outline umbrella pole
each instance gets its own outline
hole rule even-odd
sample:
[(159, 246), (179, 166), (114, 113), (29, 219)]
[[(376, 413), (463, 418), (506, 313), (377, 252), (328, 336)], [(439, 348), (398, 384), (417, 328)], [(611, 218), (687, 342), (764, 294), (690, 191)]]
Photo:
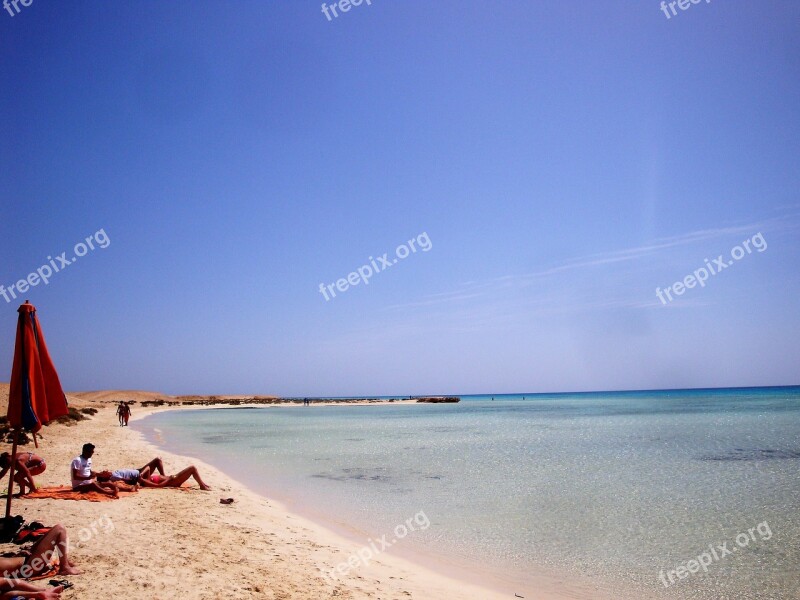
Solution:
[(14, 429), (10, 468), (9, 475), (9, 483), (5, 517), (10, 518), (12, 496), (16, 461), (16, 457), (18, 442), (19, 431), (17, 427)]

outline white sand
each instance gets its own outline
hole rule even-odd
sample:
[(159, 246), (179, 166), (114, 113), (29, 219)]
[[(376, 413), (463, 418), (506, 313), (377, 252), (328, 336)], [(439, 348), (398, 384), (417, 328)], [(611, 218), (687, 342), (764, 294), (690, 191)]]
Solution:
[[(12, 513), (50, 525), (59, 522), (67, 527), (73, 544), (72, 559), (85, 573), (69, 578), (76, 586), (64, 594), (64, 598), (191, 599), (318, 599), (322, 598), (371, 599), (415, 598), (420, 600), (453, 599), (489, 600), (515, 597), (511, 592), (503, 593), (459, 581), (385, 551), (366, 566), (360, 565), (333, 581), (323, 575), (361, 550), (365, 545), (346, 538), (290, 512), (278, 502), (259, 496), (207, 464), (157, 450), (132, 429), (118, 427), (113, 403), (118, 399), (150, 400), (161, 395), (135, 392), (106, 392), (69, 395), (70, 406), (95, 406), (101, 411), (90, 419), (69, 426), (57, 424), (43, 428), (39, 452), (48, 462), (48, 470), (36, 479), (39, 486), (68, 485), (70, 460), (80, 453), (83, 442), (95, 443), (94, 470), (141, 466), (156, 455), (161, 455), (170, 474), (193, 462), (213, 491), (203, 493), (194, 484), (191, 491), (142, 489), (136, 495), (109, 502), (15, 499)], [(541, 593), (524, 592), (525, 599), (552, 600), (575, 597), (573, 587), (568, 594), (550, 580), (543, 580)], [(134, 406), (136, 418), (158, 409)], [(7, 397), (7, 386), (0, 388), (0, 410)], [(221, 505), (219, 499), (235, 497), (232, 505)]]

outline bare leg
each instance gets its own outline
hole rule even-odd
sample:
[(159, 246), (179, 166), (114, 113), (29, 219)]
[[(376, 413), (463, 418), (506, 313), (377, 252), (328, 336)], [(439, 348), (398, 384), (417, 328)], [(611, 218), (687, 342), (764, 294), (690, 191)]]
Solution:
[(207, 491), (212, 489), (203, 482), (195, 466), (189, 466), (170, 478), (168, 485), (170, 487), (179, 487), (191, 477), (193, 477), (203, 491)]
[(29, 483), (26, 477), (21, 473), (16, 473), (14, 479), (15, 482), (18, 486), (18, 495), (19, 497), (23, 496), (26, 492), (26, 487)]
[(118, 491), (115, 485), (109, 482), (100, 483), (96, 482), (82, 484), (74, 489), (81, 492), (87, 492), (94, 491), (115, 497), (118, 497)]
[[(160, 457), (156, 457), (148, 463), (142, 468), (138, 469), (142, 475), (146, 477), (153, 472), (157, 472), (162, 475), (166, 475), (165, 474), (163, 463)], [(145, 471), (148, 473), (145, 476)]]
[[(62, 525), (58, 524), (51, 529), (47, 534), (32, 547), (31, 553), (24, 563), (33, 567), (33, 562), (37, 559), (45, 565), (49, 565), (51, 557), (57, 552), (59, 563), (59, 574), (64, 575), (75, 575), (80, 574), (80, 571), (71, 566), (68, 556), (68, 546), (66, 529)], [(37, 570), (37, 574), (45, 570), (47, 567), (41, 567)]]
[(118, 492), (119, 491), (115, 483), (109, 482), (101, 482), (103, 483), (98, 482), (97, 485), (102, 491), (104, 489), (107, 494), (113, 497), (117, 498), (119, 497)]
[(17, 597), (41, 599), (42, 600), (59, 599), (63, 586), (45, 589), (39, 588), (34, 585), (22, 580), (11, 580), (0, 577), (0, 599), (5, 600), (11, 599)]
[(16, 598), (28, 598), (36, 600), (57, 600), (61, 598), (62, 586), (58, 586), (57, 588), (39, 589), (36, 591), (19, 591), (17, 588), (13, 591), (4, 593), (0, 595), (0, 599), (5, 600), (12, 600)]

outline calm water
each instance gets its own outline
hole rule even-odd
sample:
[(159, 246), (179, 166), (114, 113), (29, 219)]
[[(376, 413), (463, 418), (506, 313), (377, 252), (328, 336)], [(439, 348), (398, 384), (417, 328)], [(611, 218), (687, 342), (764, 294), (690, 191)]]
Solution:
[[(542, 395), (465, 397), (458, 405), (416, 405), (265, 408), (167, 412), (135, 423), (149, 438), (167, 449), (196, 456), (301, 511), (312, 511), (338, 523), (347, 523), (373, 538), (392, 533), (396, 526), (423, 510), (431, 525), (398, 541), (396, 546), (523, 578), (535, 571), (565, 573), (602, 587), (631, 586), (644, 597), (692, 599), (711, 598), (800, 599), (800, 387), (747, 389)], [(689, 561), (707, 551), (712, 564), (694, 575), (677, 567), (695, 568)], [(714, 559), (708, 547), (724, 545), (734, 552)]]

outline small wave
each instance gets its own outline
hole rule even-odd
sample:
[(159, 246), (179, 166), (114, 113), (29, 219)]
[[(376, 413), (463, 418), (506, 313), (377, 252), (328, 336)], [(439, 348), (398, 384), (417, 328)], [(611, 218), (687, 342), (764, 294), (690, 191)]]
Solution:
[(763, 449), (761, 448), (750, 449), (736, 448), (728, 452), (717, 454), (706, 454), (701, 456), (699, 460), (708, 461), (756, 461), (769, 460), (796, 459), (800, 458), (800, 450)]

